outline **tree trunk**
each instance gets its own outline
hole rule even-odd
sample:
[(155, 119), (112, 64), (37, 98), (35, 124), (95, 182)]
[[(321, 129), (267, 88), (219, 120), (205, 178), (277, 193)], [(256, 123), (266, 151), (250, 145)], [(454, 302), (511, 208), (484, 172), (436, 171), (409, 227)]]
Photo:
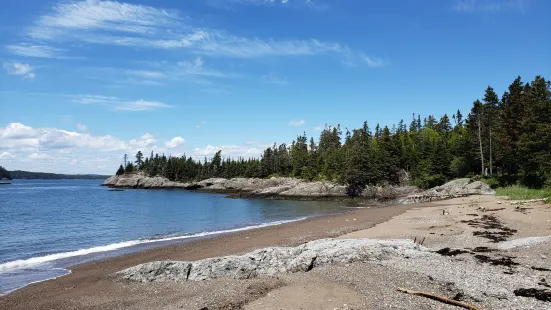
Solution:
[(484, 161), (482, 144), (481, 135), (481, 126), (480, 113), (478, 116), (478, 134), (480, 151), (481, 163), (481, 174), (484, 175), (485, 175), (484, 170)]
[(492, 158), (492, 127), (490, 123), (489, 130), (489, 160), (490, 160), (489, 164), (490, 172), (490, 176), (493, 176)]

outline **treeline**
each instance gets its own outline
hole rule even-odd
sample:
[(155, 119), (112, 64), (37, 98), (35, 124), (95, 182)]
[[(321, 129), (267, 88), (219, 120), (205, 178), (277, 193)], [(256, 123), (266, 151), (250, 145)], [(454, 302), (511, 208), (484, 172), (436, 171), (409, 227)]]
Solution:
[(379, 184), (397, 184), (407, 178), (411, 184), (425, 188), (435, 186), (454, 178), (478, 175), (489, 178), (489, 182), (504, 185), (518, 183), (537, 188), (551, 185), (551, 98), (550, 83), (538, 75), (532, 82), (524, 83), (518, 76), (500, 98), (489, 85), (481, 99), (475, 100), (466, 118), (458, 110), (450, 116), (446, 114), (439, 118), (432, 115), (425, 117), (414, 114), (409, 122), (403, 120), (389, 128), (376, 125), (373, 131), (365, 121), (361, 128), (343, 131), (339, 125), (335, 127), (326, 126), (317, 141), (302, 134), (291, 145), (281, 144), (266, 149), (260, 159), (230, 158), (223, 159), (219, 150), (211, 160), (197, 161), (189, 157), (169, 157), (151, 153), (151, 157), (146, 157), (139, 151), (135, 161), (120, 166), (117, 175), (141, 170), (151, 176), (160, 175), (176, 181), (189, 181), (217, 177), (251, 177), (290, 176), (311, 180), (331, 180), (348, 185), (349, 196), (359, 195), (365, 186)]
[(9, 171), (7, 171), (4, 167), (0, 166), (0, 180), (5, 179), (12, 180), (12, 177)]
[(88, 174), (79, 174), (75, 175), (69, 174), (43, 173), (45, 172), (31, 172), (27, 171), (15, 170), (16, 171), (11, 171), (11, 175), (13, 179), (42, 179), (51, 180), (74, 179), (105, 179), (109, 176), (100, 175)]

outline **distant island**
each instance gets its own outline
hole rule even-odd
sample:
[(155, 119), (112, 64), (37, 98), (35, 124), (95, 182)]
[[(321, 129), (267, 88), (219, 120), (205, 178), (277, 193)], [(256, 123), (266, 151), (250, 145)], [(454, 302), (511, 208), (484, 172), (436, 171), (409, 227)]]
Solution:
[(49, 180), (72, 179), (105, 179), (109, 177), (104, 175), (88, 174), (59, 174), (53, 173), (35, 172), (16, 170), (14, 171), (10, 171), (11, 179), (45, 179)]

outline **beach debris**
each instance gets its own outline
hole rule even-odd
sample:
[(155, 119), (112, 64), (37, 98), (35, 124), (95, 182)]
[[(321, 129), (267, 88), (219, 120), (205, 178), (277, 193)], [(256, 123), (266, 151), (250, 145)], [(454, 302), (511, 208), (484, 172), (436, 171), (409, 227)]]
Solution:
[(544, 278), (542, 278), (538, 284), (539, 285), (549, 288), (551, 288), (551, 285), (547, 283), (546, 279)]
[(546, 289), (526, 288), (520, 288), (513, 291), (516, 296), (527, 297), (535, 298), (542, 301), (551, 302), (551, 291)]
[(482, 228), (486, 230), (480, 231), (474, 231), (473, 235), (488, 239), (495, 243), (506, 241), (506, 240), (518, 231), (504, 226), (502, 222), (498, 220), (495, 216), (491, 215), (483, 215), (480, 219), (462, 220), (461, 223), (467, 223), (470, 227)]
[(494, 209), (486, 209), (485, 212), (499, 211), (507, 209), (505, 208), (496, 208)]
[(424, 241), (425, 241), (425, 237), (421, 238), (423, 239), (419, 238), (419, 242), (417, 242), (417, 237), (414, 238), (414, 243), (421, 245), (423, 245)]
[(419, 291), (415, 291), (402, 288), (397, 288), (398, 291), (401, 292), (408, 294), (421, 296), (442, 302), (448, 304), (458, 306), (466, 309), (475, 310), (481, 310), (481, 308), (479, 308), (473, 305), (471, 305), (461, 301), (451, 299), (441, 296), (425, 292)]
[(471, 251), (478, 253), (483, 253), (494, 252), (498, 250), (496, 249), (486, 247), (476, 247)]
[(466, 253), (470, 253), (469, 251), (457, 249), (452, 249), (448, 247), (444, 248), (443, 248), (435, 252), (437, 253), (444, 256), (454, 256)]
[(532, 266), (531, 269), (539, 271), (542, 271), (551, 272), (551, 269), (539, 267)]
[(504, 256), (497, 258), (492, 258), (488, 256), (479, 254), (474, 256), (479, 262), (484, 263), (488, 263), (492, 265), (499, 266), (503, 266), (510, 267), (519, 265), (519, 263), (515, 262), (513, 259), (517, 258), (516, 257), (510, 256)]
[(520, 205), (537, 202), (545, 202), (545, 201), (550, 198), (544, 198), (540, 199), (536, 199), (526, 200), (521, 200), (513, 201), (508, 204), (512, 205)]

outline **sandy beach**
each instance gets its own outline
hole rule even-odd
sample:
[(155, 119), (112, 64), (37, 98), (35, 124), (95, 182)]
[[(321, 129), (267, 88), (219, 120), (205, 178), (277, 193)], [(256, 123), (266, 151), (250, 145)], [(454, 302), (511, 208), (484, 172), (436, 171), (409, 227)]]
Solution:
[[(472, 196), (444, 201), (413, 205), (400, 205), (359, 209), (354, 209), (339, 215), (321, 217), (269, 227), (213, 237), (93, 262), (73, 267), (71, 274), (60, 278), (30, 285), (0, 298), (0, 309), (343, 309), (459, 309), (431, 299), (397, 292), (398, 287), (428, 292), (474, 304), (482, 309), (551, 309), (551, 303), (534, 298), (516, 296), (514, 290), (521, 288), (547, 289), (546, 284), (551, 282), (551, 246), (551, 239), (525, 239), (529, 237), (551, 235), (551, 207), (538, 202), (515, 206), (501, 197), (487, 196)], [(430, 259), (371, 262), (327, 265), (304, 272), (243, 280), (221, 279), (206, 281), (136, 283), (121, 280), (114, 274), (119, 271), (143, 263), (162, 260), (179, 260), (192, 261), (206, 258), (238, 254), (269, 246), (295, 246), (322, 238), (425, 239), (423, 245), (431, 251)], [(446, 248), (459, 249), (464, 252), (447, 256), (445, 250), (439, 254), (431, 253)], [(504, 257), (514, 264), (498, 264)], [(487, 221), (493, 221), (493, 227), (489, 228)]]

